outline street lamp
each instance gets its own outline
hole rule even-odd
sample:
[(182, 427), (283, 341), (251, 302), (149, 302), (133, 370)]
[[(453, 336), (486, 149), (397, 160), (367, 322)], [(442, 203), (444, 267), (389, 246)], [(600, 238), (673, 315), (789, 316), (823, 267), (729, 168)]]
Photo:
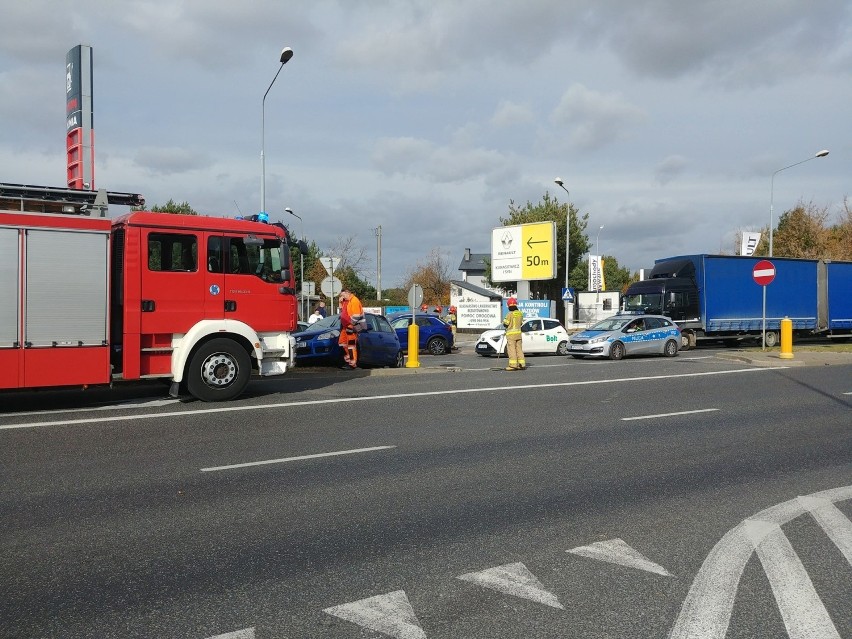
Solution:
[[(304, 267), (304, 256), (300, 248), (300, 271), (301, 293), (301, 298), (302, 302), (301, 306), (302, 316), (302, 320), (305, 321), (307, 316), (307, 306), (305, 298)], [(300, 220), (302, 242), (305, 238), (303, 230), (303, 221), (301, 217), (293, 212), (291, 208), (287, 207), (283, 210)]]
[(284, 65), (293, 57), (293, 51), (291, 48), (287, 47), (282, 50), (280, 57), (280, 66), (272, 81), (264, 94), (262, 102), (262, 129), (261, 168), (261, 213), (266, 213), (265, 200), (265, 155), (264, 151), (265, 145), (265, 101), (266, 97)]
[[(566, 291), (569, 287), (569, 266), (570, 244), (571, 209), (570, 201), (568, 204), (568, 210), (566, 218), (566, 236), (565, 261), (566, 265), (565, 278), (565, 285)], [(573, 324), (573, 303), (569, 303), (566, 299), (564, 303), (565, 323), (567, 328), (569, 325), (569, 308), (572, 310), (570, 320)], [(570, 194), (563, 181), (559, 176), (553, 181), (565, 191), (569, 198)]]
[(769, 233), (769, 257), (773, 257), (773, 211), (774, 189), (774, 180), (776, 175), (780, 172), (793, 167), (817, 158), (825, 157), (829, 154), (829, 150), (823, 149), (814, 155), (806, 159), (784, 167), (775, 171), (772, 175), (771, 181), (770, 204)]

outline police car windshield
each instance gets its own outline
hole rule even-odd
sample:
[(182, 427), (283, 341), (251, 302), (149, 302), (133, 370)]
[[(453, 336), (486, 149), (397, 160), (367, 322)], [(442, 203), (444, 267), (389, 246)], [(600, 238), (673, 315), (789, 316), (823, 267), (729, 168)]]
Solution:
[(634, 318), (630, 317), (626, 318), (618, 317), (611, 317), (613, 318), (608, 318), (592, 326), (587, 330), (592, 331), (607, 331), (620, 330), (629, 322)]

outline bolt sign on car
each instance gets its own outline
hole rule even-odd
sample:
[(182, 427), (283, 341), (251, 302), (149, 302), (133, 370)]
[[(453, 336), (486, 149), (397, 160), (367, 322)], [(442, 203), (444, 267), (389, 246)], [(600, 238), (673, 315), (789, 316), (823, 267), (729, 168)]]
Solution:
[(661, 354), (670, 357), (677, 356), (681, 343), (680, 329), (667, 317), (655, 315), (637, 315), (616, 315), (599, 322), (582, 332), (572, 335), (570, 339), (570, 353), (573, 358), (598, 357), (619, 360), (628, 355)]
[[(522, 336), (522, 347), (525, 354), (552, 354), (567, 355), (569, 351), (569, 335), (560, 322), (549, 318), (532, 318), (524, 321), (521, 328)], [(506, 351), (505, 329), (501, 326), (497, 328), (488, 330), (481, 334), (475, 346), (475, 352), (483, 356), (504, 355)]]

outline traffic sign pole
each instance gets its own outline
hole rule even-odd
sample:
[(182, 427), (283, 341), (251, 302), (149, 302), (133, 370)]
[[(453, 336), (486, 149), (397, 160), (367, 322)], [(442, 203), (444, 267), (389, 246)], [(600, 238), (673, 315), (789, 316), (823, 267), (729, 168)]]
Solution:
[(753, 270), (753, 278), (755, 282), (763, 288), (762, 301), (762, 350), (765, 351), (766, 347), (766, 287), (775, 279), (776, 271), (774, 264), (767, 260), (761, 260), (754, 265)]

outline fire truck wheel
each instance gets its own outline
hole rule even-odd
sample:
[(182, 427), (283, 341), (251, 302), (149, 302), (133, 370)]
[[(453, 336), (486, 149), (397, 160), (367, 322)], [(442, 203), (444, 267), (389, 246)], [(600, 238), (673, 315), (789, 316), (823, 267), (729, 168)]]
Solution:
[(200, 400), (206, 402), (231, 400), (238, 396), (245, 390), (251, 376), (251, 363), (249, 355), (244, 348), (234, 341), (226, 338), (217, 338), (201, 345), (191, 358), (186, 378), (189, 393)]

